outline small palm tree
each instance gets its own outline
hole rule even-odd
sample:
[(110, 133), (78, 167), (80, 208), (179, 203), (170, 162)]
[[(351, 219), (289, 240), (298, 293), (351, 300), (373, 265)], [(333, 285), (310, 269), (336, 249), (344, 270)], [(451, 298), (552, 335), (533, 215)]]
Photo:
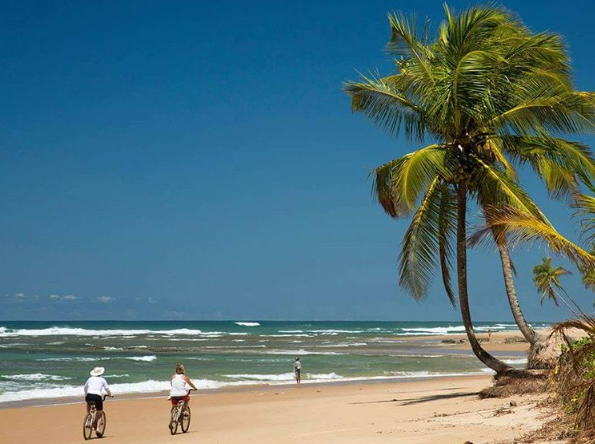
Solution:
[[(575, 90), (570, 73), (569, 58), (559, 36), (547, 33), (533, 34), (508, 11), (497, 7), (473, 7), (456, 15), (445, 5), (445, 19), (432, 40), (429, 26), (420, 32), (416, 20), (397, 13), (389, 16), (392, 35), (388, 48), (395, 57), (396, 73), (380, 78), (374, 76), (347, 83), (345, 89), (352, 99), (352, 110), (363, 113), (391, 133), (404, 132), (410, 139), (420, 142), (431, 138), (432, 144), (376, 168), (374, 192), (385, 211), (393, 218), (413, 217), (403, 240), (400, 258), (400, 284), (418, 301), (426, 296), (435, 269), (439, 264), (447, 296), (455, 304), (450, 272), (456, 263), (459, 307), (472, 350), (482, 362), (497, 372), (507, 371), (510, 367), (485, 351), (476, 339), (470, 312), (467, 282), (467, 214), (469, 205), (478, 204), (486, 223), (491, 223), (492, 208), (510, 208), (532, 217), (553, 231), (553, 227), (520, 185), (514, 163), (529, 165), (543, 181), (553, 196), (570, 196), (583, 183), (590, 185), (595, 173), (595, 160), (583, 145), (554, 136), (561, 133), (571, 134), (595, 127), (595, 95)], [(507, 292), (513, 314), (521, 330), (532, 344), (538, 340), (520, 310), (512, 277), (514, 268), (510, 259), (506, 228), (490, 224), (489, 231), (499, 250)]]
[(585, 288), (591, 290), (591, 291), (595, 291), (595, 270), (591, 269), (583, 269), (585, 270), (581, 270), (582, 274), (582, 282)]
[[(587, 267), (580, 267), (579, 269), (581, 273), (583, 286), (588, 290), (595, 291), (595, 269)], [(589, 251), (589, 254), (595, 257), (595, 247)]]
[(533, 281), (541, 295), (540, 304), (543, 305), (544, 300), (547, 298), (553, 301), (556, 306), (559, 306), (558, 299), (564, 300), (558, 292), (559, 291), (566, 293), (560, 282), (560, 276), (573, 274), (562, 266), (553, 267), (551, 257), (542, 257), (542, 263), (536, 265), (533, 269)]

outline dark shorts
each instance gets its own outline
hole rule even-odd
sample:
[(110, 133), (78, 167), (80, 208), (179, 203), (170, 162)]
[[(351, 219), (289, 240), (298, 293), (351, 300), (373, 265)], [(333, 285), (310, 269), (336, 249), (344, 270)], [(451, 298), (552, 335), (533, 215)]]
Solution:
[(190, 398), (189, 394), (185, 396), (179, 397), (171, 397), (171, 402), (173, 406), (177, 405), (178, 403), (178, 402), (182, 401), (189, 402)]
[(97, 410), (103, 410), (103, 397), (99, 395), (95, 394), (87, 394), (84, 400), (88, 403), (92, 402), (95, 403)]
[(295, 371), (295, 375), (298, 377), (300, 377), (301, 371), (301, 369), (296, 369)]

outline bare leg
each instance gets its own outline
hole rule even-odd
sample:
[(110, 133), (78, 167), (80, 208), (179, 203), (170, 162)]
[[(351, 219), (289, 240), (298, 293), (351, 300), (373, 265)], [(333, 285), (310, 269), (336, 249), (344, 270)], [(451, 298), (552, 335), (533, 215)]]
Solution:
[(103, 414), (102, 410), (98, 410), (96, 416), (96, 418), (95, 429), (99, 428), (100, 425), (103, 421)]

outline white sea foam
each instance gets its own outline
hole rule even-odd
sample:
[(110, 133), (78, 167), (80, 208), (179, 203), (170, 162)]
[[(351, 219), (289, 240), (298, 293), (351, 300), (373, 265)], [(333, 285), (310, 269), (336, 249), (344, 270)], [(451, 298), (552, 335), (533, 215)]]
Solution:
[(36, 359), (37, 361), (46, 362), (97, 362), (102, 361), (124, 359), (137, 361), (142, 362), (151, 362), (156, 360), (158, 356), (152, 355), (150, 356), (134, 356), (94, 357), (71, 357), (49, 358), (44, 358)]
[[(460, 333), (464, 332), (465, 330), (464, 326), (451, 326), (444, 327), (429, 327), (407, 328), (401, 328), (400, 330), (406, 333), (397, 333), (397, 335), (444, 335)], [(516, 329), (516, 326), (511, 324), (496, 324), (488, 326), (477, 326), (473, 328), (477, 331), (484, 332), (492, 330), (507, 330)]]
[(303, 349), (298, 350), (269, 350), (264, 353), (276, 355), (293, 355), (297, 356), (302, 355), (343, 355), (346, 353), (331, 352), (327, 352), (307, 351)]
[(234, 323), (240, 326), (249, 327), (253, 327), (260, 326), (260, 323), (258, 322), (236, 322)]
[(504, 359), (503, 362), (505, 362), (507, 364), (512, 364), (510, 365), (519, 364), (527, 364), (528, 361), (527, 358), (518, 358), (516, 359)]
[(276, 334), (264, 335), (260, 335), (260, 337), (314, 337), (317, 335), (307, 334), (299, 334), (295, 333), (297, 334)]
[(34, 373), (32, 374), (27, 374), (5, 375), (0, 375), (0, 379), (6, 379), (16, 381), (35, 381), (33, 382), (42, 381), (60, 381), (72, 379), (73, 378), (68, 377), (38, 373)]
[(153, 355), (149, 356), (133, 357), (127, 357), (124, 359), (128, 359), (140, 362), (151, 362), (156, 360), (157, 358), (157, 356)]
[(99, 338), (116, 337), (132, 338), (139, 335), (221, 335), (225, 332), (206, 332), (196, 329), (189, 329), (185, 328), (168, 330), (157, 330), (135, 329), (128, 330), (122, 329), (114, 329), (98, 330), (81, 328), (61, 327), (50, 327), (43, 329), (9, 329), (5, 327), (0, 327), (0, 337), (35, 336), (95, 336)]

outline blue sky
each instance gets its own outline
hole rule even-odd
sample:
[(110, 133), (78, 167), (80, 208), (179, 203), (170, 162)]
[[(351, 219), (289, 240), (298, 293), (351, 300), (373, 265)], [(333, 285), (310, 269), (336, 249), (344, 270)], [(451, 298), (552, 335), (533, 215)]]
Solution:
[[(390, 138), (360, 115), (353, 115), (341, 83), (371, 69), (389, 73), (392, 66), (382, 49), (389, 36), (386, 13), (398, 9), (441, 20), (441, 1), (389, 2), (139, 2), (7, 2), (2, 4), (0, 92), (0, 319), (250, 319), (457, 320), (459, 314), (449, 306), (438, 283), (425, 303), (412, 302), (397, 286), (397, 256), (406, 221), (394, 222), (371, 200), (369, 169), (416, 148), (402, 139)], [(590, 2), (523, 1), (506, 3), (533, 29), (561, 32), (570, 46), (578, 88), (595, 90), (594, 7)], [(470, 285), (473, 315), (478, 320), (511, 320), (495, 252), (485, 248), (470, 254)], [(568, 316), (563, 309), (539, 305), (529, 272), (543, 251), (515, 252), (520, 300), (529, 320), (555, 320)], [(529, 173), (522, 180), (561, 232), (576, 239), (577, 229), (564, 206), (548, 201), (539, 184)], [(575, 276), (566, 279), (568, 289), (589, 309), (594, 298)], [(453, 1), (448, 4), (461, 8), (470, 3)], [(595, 137), (580, 137), (592, 146)]]

